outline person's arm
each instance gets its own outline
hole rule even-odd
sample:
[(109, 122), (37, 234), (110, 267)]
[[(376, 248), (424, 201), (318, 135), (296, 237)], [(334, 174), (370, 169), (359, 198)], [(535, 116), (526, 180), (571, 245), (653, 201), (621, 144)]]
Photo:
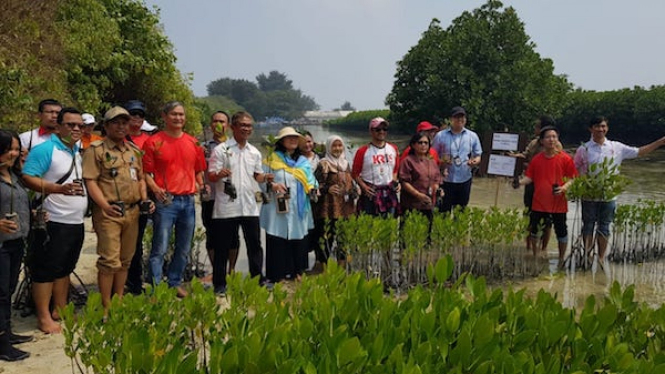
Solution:
[(57, 184), (53, 182), (49, 182), (40, 177), (28, 175), (23, 175), (23, 179), (27, 187), (37, 192), (41, 193), (42, 191), (46, 194), (53, 194), (76, 195), (81, 193), (81, 188), (79, 184), (75, 183)]
[(643, 156), (652, 152), (660, 147), (660, 146), (665, 145), (665, 137), (662, 137), (662, 138), (641, 147), (639, 147), (638, 156), (639, 157)]

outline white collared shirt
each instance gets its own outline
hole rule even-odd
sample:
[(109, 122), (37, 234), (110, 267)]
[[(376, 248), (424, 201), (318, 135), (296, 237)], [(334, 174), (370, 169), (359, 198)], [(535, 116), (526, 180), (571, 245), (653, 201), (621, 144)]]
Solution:
[(212, 215), (212, 219), (259, 216), (259, 207), (254, 194), (260, 190), (258, 184), (254, 178), (255, 173), (263, 174), (261, 154), (255, 147), (248, 143), (241, 149), (235, 139), (231, 138), (213, 149), (209, 162), (208, 172), (217, 172), (224, 168), (229, 168), (232, 173), (230, 179), (237, 190), (237, 198), (232, 201), (224, 191), (224, 181), (228, 178), (222, 178), (215, 183), (215, 202)]
[(590, 165), (602, 163), (604, 159), (612, 159), (614, 164), (617, 168), (617, 173), (619, 167), (624, 159), (632, 159), (638, 157), (639, 152), (639, 148), (628, 146), (622, 143), (605, 139), (602, 145), (597, 143), (592, 139), (578, 148), (575, 154), (574, 161), (579, 174), (586, 174)]

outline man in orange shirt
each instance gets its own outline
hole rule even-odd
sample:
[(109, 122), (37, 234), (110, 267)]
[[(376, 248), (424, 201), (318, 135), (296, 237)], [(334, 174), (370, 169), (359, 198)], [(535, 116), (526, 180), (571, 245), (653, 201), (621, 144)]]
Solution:
[(195, 195), (204, 185), (203, 177), (206, 165), (203, 149), (194, 137), (184, 132), (186, 119), (184, 105), (176, 100), (166, 104), (162, 112), (162, 117), (165, 124), (165, 130), (148, 138), (143, 145), (144, 157), (143, 155), (144, 170), (147, 174), (146, 182), (156, 201), (156, 209), (153, 215), (153, 234), (152, 247), (149, 260), (150, 272), (153, 284), (161, 283), (163, 275), (162, 268), (171, 232), (175, 230), (175, 250), (168, 269), (168, 286), (177, 288), (179, 298), (188, 294), (181, 286), (191, 247), (191, 242), (195, 227)]
[(82, 129), (81, 143), (81, 149), (83, 150), (88, 148), (93, 141), (102, 140), (102, 137), (92, 132), (96, 124), (95, 118), (92, 114), (88, 113), (82, 114), (84, 125)]

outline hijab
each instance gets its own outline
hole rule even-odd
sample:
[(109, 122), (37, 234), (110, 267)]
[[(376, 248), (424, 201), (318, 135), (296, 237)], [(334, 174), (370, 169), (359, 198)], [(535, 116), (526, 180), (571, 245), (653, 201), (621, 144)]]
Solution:
[[(330, 172), (344, 172), (348, 170), (349, 163), (347, 159), (345, 154), (346, 149), (346, 145), (344, 141), (340, 136), (336, 135), (332, 135), (327, 138), (326, 143), (326, 152), (325, 156), (320, 161), (326, 160), (330, 166)], [(335, 141), (339, 141), (342, 143), (343, 151), (339, 157), (335, 157), (331, 152), (332, 146)]]

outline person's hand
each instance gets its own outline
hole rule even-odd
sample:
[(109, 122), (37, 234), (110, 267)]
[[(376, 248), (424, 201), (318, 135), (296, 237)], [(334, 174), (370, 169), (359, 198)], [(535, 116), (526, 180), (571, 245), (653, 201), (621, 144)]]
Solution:
[(275, 177), (274, 174), (270, 173), (265, 173), (264, 176), (264, 181), (267, 183), (271, 183), (273, 182)]
[(62, 184), (60, 188), (60, 192), (61, 194), (73, 196), (74, 195), (83, 195), (84, 191), (82, 184), (78, 183), (71, 182), (71, 183)]
[(158, 201), (163, 202), (166, 200), (167, 191), (166, 190), (159, 187), (158, 187), (153, 190), (152, 191), (155, 197)]
[(329, 193), (335, 195), (339, 195), (341, 192), (341, 190), (339, 186), (337, 185), (333, 185), (329, 187), (328, 190)]
[(114, 204), (109, 204), (101, 209), (103, 209), (103, 210), (106, 214), (107, 215), (111, 217), (122, 217), (122, 211), (120, 207)]
[(514, 179), (513, 177), (511, 184), (514, 189), (518, 189), (520, 186), (520, 182), (519, 177), (515, 177)]
[(371, 198), (372, 196), (373, 198), (376, 194), (376, 191), (371, 187), (367, 185), (365, 185), (364, 189), (362, 186), (361, 188), (364, 194)]
[(271, 188), (272, 186), (272, 191), (278, 194), (283, 194), (287, 192), (287, 188), (284, 184), (278, 183), (272, 183)]
[(479, 159), (475, 157), (468, 160), (467, 163), (469, 166), (473, 167), (479, 164), (480, 160)]
[(519, 152), (518, 153), (514, 152), (511, 152), (507, 153), (508, 156), (516, 158), (520, 158), (525, 159), (525, 155)]
[(417, 197), (421, 204), (424, 205), (428, 205), (432, 203), (432, 198), (426, 194), (424, 193), (418, 193), (418, 195)]
[(150, 205), (149, 213), (151, 214), (155, 212), (156, 207), (153, 201), (151, 200), (146, 200), (149, 201)]
[(231, 170), (227, 168), (224, 168), (217, 172), (217, 176), (220, 178), (225, 178), (231, 175), (232, 174)]
[(4, 219), (0, 219), (0, 232), (7, 234), (11, 234), (15, 233), (18, 229), (18, 225), (14, 221), (6, 219), (2, 218)]

